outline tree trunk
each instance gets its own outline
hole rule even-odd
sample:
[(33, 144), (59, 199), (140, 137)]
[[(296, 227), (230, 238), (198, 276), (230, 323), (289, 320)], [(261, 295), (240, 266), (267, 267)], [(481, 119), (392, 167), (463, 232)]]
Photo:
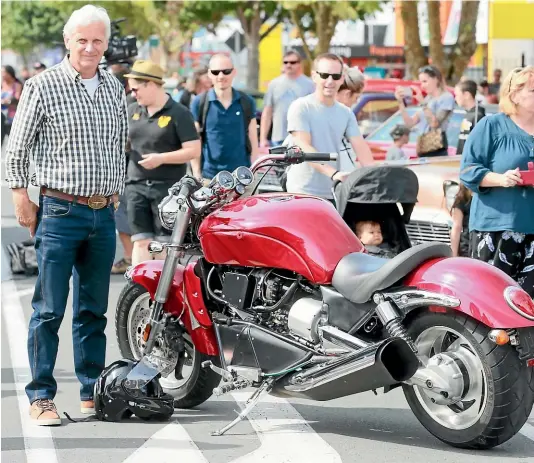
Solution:
[(458, 36), (458, 38), (449, 58), (449, 65), (446, 74), (447, 80), (453, 84), (457, 83), (462, 76), (464, 71), (477, 48), (476, 37), (476, 24), (478, 16), (479, 5), (479, 1), (469, 1), (463, 0)]
[(403, 1), (401, 4), (401, 16), (403, 21), (404, 31), (405, 53), (406, 60), (412, 78), (417, 78), (418, 74), (418, 69), (423, 66), (428, 62), (423, 48), (420, 41), (417, 2), (409, 1)]
[(168, 70), (168, 66), (169, 58), (171, 53), (169, 48), (168, 46), (160, 36), (160, 45), (161, 43), (160, 50), (161, 50), (160, 57), (160, 65), (166, 73)]
[(335, 29), (338, 19), (333, 13), (333, 9), (331, 4), (326, 2), (319, 2), (312, 4), (316, 22), (316, 35), (318, 38), (318, 42), (314, 52), (314, 56), (328, 52), (330, 48), (330, 44), (335, 31)]
[(238, 5), (237, 14), (240, 20), (244, 33), (245, 38), (247, 45), (247, 75), (246, 84), (249, 89), (258, 89), (259, 85), (259, 54), (260, 32), (260, 28), (262, 24), (262, 19), (261, 14), (262, 10), (260, 2), (254, 2), (252, 7), (254, 14), (250, 17), (247, 18), (242, 7)]
[(251, 34), (246, 37), (247, 43), (247, 87), (254, 90), (259, 88), (259, 44), (260, 40), (259, 33), (259, 29), (254, 29)]
[(299, 36), (302, 39), (303, 47), (307, 60), (311, 62), (313, 59), (313, 54), (308, 45), (305, 37), (305, 33), (300, 23), (300, 19), (295, 10), (290, 10), (290, 15), (292, 24), (294, 24), (297, 28)]
[(429, 55), (433, 64), (445, 75), (445, 56), (442, 43), (440, 16), (440, 2), (431, 0), (427, 0), (427, 4), (429, 31)]

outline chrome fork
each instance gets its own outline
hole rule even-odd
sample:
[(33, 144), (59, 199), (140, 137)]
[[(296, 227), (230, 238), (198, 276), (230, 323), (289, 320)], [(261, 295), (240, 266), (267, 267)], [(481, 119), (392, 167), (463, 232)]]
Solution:
[(154, 298), (154, 304), (151, 311), (151, 316), (149, 322), (149, 333), (144, 352), (144, 356), (150, 354), (154, 346), (155, 341), (164, 329), (165, 323), (165, 317), (163, 317), (163, 307), (167, 300), (175, 271), (179, 260), (184, 252), (180, 249), (184, 241), (192, 213), (190, 207), (185, 203), (180, 205), (177, 213), (171, 237), (170, 243), (167, 247), (167, 253)]

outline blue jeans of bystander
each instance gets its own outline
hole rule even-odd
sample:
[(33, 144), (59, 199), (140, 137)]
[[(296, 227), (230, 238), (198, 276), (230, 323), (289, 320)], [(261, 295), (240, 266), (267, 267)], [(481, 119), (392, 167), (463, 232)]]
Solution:
[(39, 272), (32, 301), (33, 313), (29, 324), (28, 349), (32, 379), (25, 389), (30, 402), (40, 399), (54, 399), (57, 391), (57, 384), (53, 376), (59, 344), (58, 331), (64, 316), (69, 292), (69, 279), (73, 276), (73, 320), (72, 329), (75, 371), (81, 384), (80, 393), (81, 400), (92, 400), (94, 382), (105, 366), (106, 337), (104, 332), (107, 322), (105, 314), (107, 310), (111, 268), (114, 260), (116, 244), (114, 204), (95, 211), (87, 206), (41, 195), (35, 243)]

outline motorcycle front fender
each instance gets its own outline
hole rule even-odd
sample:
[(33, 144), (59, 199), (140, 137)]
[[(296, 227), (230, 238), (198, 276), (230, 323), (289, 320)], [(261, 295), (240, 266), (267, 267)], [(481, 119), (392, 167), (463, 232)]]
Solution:
[[(194, 272), (195, 263), (191, 263), (186, 267), (178, 265), (175, 272), (167, 300), (164, 305), (164, 311), (172, 316), (180, 318), (187, 330), (196, 349), (201, 353), (212, 356), (217, 355), (219, 351), (212, 322), (204, 302), (201, 287), (202, 282)], [(126, 277), (135, 283), (144, 287), (149, 293), (152, 299), (154, 299), (157, 287), (163, 268), (163, 260), (151, 260), (139, 264), (133, 267), (127, 272)]]
[(406, 277), (404, 285), (432, 292), (455, 297), (460, 300), (460, 306), (451, 310), (457, 310), (473, 318), (491, 328), (511, 329), (534, 326), (533, 322), (521, 316), (509, 307), (504, 297), (504, 290), (509, 286), (519, 286), (517, 282), (500, 270), (489, 264), (475, 259), (456, 257), (457, 258), (433, 259), (426, 262)]

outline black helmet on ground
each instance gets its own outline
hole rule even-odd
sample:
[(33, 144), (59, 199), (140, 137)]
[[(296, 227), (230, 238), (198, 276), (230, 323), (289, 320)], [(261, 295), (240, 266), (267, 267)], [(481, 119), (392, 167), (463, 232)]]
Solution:
[(134, 415), (143, 420), (168, 420), (174, 412), (174, 399), (171, 395), (164, 393), (157, 377), (152, 379), (144, 386), (138, 389), (131, 389), (125, 386), (127, 375), (138, 363), (127, 359), (123, 359), (112, 363), (103, 371), (96, 381), (94, 389), (95, 415), (99, 420), (117, 422)]

